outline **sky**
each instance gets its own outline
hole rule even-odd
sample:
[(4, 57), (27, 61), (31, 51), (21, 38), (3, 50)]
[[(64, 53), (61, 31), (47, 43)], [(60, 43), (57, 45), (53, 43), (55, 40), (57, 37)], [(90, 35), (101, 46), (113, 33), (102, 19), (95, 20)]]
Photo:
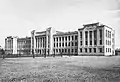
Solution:
[(115, 44), (116, 48), (119, 48), (120, 46), (120, 4), (120, 0), (0, 0), (0, 44), (3, 48), (5, 44), (5, 42), (4, 41), (7, 36), (16, 36), (21, 37), (30, 36), (30, 32), (33, 30), (42, 31), (49, 27), (52, 27), (60, 31), (74, 31), (79, 29), (77, 28), (82, 28), (82, 25), (85, 24), (90, 23), (99, 22), (113, 28), (115, 31)]

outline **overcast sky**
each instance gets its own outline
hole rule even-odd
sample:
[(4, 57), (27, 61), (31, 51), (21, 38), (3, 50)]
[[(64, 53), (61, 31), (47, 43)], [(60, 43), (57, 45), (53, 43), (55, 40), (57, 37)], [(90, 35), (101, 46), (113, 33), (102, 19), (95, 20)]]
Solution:
[(44, 28), (52, 27), (58, 30), (63, 31), (68, 31), (77, 30), (77, 29), (82, 27), (83, 24), (96, 22), (100, 22), (109, 26), (115, 29), (116, 35), (116, 47), (120, 47), (120, 9), (120, 0), (0, 0), (0, 46), (1, 44), (4, 48), (4, 41), (5, 37), (10, 36), (20, 36), (18, 37), (30, 36), (30, 31), (34, 29), (36, 30), (40, 30), (41, 31), (46, 29)]

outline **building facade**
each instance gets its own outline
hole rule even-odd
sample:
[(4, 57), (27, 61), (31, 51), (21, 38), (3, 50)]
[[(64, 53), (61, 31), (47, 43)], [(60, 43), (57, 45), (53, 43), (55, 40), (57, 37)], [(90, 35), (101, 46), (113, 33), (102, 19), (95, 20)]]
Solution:
[(16, 37), (8, 36), (10, 37), (5, 38), (5, 53), (8, 54), (30, 54), (31, 46), (31, 37), (20, 38)]
[(78, 31), (68, 32), (64, 32), (56, 31), (54, 28), (50, 27), (45, 30), (40, 32), (35, 30), (31, 31), (31, 37), (20, 38), (12, 37), (7, 37), (5, 40), (5, 48), (7, 52), (7, 53), (20, 54), (35, 54), (39, 56), (43, 56), (45, 55), (47, 56), (55, 54), (56, 55), (64, 54), (65, 55), (114, 55), (115, 53), (115, 31), (111, 28), (105, 25), (99, 23), (99, 22), (97, 23), (87, 24), (83, 25), (83, 27), (78, 29)]
[(60, 55), (58, 54), (70, 55), (74, 55), (72, 54), (77, 55), (78, 53), (78, 32), (76, 31), (72, 32), (55, 32), (57, 33), (53, 35), (54, 42), (53, 43), (53, 47), (54, 45), (53, 50), (53, 54)]
[(17, 54), (21, 54), (30, 55), (31, 50), (30, 52), (31, 48), (31, 37), (26, 37), (24, 38), (18, 38), (17, 41)]
[(83, 28), (78, 29), (78, 54), (81, 55), (114, 55), (115, 51), (115, 47), (114, 49), (115, 44), (114, 37), (115, 39), (114, 31), (113, 29), (105, 25), (98, 23), (92, 23), (94, 24), (89, 24), (83, 25)]
[(5, 39), (5, 53), (8, 54), (17, 54), (17, 38), (19, 37), (14, 37), (10, 36), (6, 38)]

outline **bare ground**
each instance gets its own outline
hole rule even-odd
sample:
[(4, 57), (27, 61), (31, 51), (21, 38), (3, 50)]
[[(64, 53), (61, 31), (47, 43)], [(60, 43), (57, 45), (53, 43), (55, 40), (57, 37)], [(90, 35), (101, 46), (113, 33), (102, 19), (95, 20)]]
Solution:
[(107, 57), (103, 56), (83, 56), (69, 57), (65, 56), (67, 57), (54, 57), (56, 58), (51, 57), (45, 58), (41, 57), (33, 58), (14, 58), (0, 59), (0, 82), (120, 82), (120, 56)]

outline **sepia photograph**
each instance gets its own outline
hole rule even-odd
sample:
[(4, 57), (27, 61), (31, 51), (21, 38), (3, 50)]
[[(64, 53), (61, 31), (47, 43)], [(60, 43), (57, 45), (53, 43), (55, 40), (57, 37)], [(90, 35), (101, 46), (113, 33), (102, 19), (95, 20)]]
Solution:
[(0, 0), (0, 82), (120, 82), (120, 23), (120, 0)]

